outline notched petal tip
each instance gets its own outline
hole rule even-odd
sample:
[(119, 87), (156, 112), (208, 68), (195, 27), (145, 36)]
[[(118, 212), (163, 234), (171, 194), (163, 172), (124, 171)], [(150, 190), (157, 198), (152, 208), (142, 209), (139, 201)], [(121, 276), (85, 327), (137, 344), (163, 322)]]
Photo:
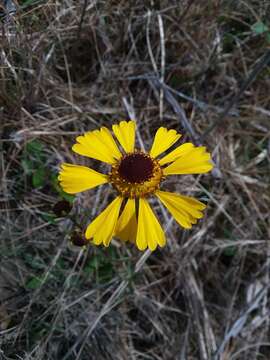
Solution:
[(202, 210), (207, 206), (194, 198), (182, 195), (169, 192), (161, 191), (160, 190), (156, 192), (156, 195), (162, 203), (168, 210), (179, 224), (181, 226), (186, 229), (191, 229), (192, 225), (197, 223), (198, 219), (201, 219), (203, 216)]
[[(209, 172), (213, 168), (213, 164), (211, 160), (211, 156), (209, 152), (207, 152), (205, 147), (201, 146), (202, 147), (195, 147), (184, 153), (182, 156), (178, 157), (171, 163), (166, 167), (163, 170), (164, 175), (190, 174), (200, 174)], [(165, 159), (160, 159), (163, 160)]]
[(115, 136), (126, 153), (132, 152), (134, 151), (135, 141), (135, 131), (136, 125), (134, 121), (128, 121), (122, 120), (119, 124), (115, 124), (112, 126), (113, 132)]
[(163, 157), (159, 160), (159, 164), (162, 166), (168, 163), (170, 163), (188, 154), (194, 147), (195, 146), (191, 143), (185, 143), (179, 146), (175, 149), (167, 154), (167, 155)]
[(156, 249), (158, 245), (162, 247), (165, 245), (166, 241), (165, 235), (163, 230), (159, 222), (149, 204), (147, 200), (142, 197), (139, 201), (138, 225), (138, 227), (136, 240), (136, 244), (139, 250), (143, 251), (148, 247), (152, 252)]
[(102, 127), (98, 130), (87, 132), (83, 135), (76, 138), (77, 143), (72, 146), (72, 150), (76, 153), (80, 155), (85, 156), (92, 158), (111, 164), (115, 163), (116, 159), (120, 159), (122, 155), (114, 140), (112, 135), (110, 131), (106, 127)]
[(75, 194), (83, 191), (88, 190), (97, 186), (108, 182), (108, 176), (100, 173), (90, 168), (84, 166), (65, 163), (63, 163), (58, 177), (60, 184), (64, 191), (70, 194)]
[(114, 234), (120, 209), (123, 199), (118, 196), (89, 224), (86, 230), (85, 235), (86, 239), (90, 240), (91, 239), (94, 244), (97, 245), (103, 244), (106, 247), (108, 247)]
[[(80, 155), (82, 155), (80, 153), (81, 151), (80, 150), (82, 145), (79, 143), (74, 144), (71, 148), (72, 150), (72, 151)], [(75, 139), (78, 141), (77, 139), (79, 138)]]
[(142, 244), (138, 242), (137, 241), (136, 245), (138, 249), (138, 250), (143, 251), (145, 251), (147, 248), (147, 244)]
[(168, 149), (177, 141), (181, 138), (181, 134), (177, 133), (177, 131), (173, 129), (168, 129), (164, 127), (160, 127), (157, 131), (155, 135), (152, 147), (149, 153), (153, 158), (155, 158)]

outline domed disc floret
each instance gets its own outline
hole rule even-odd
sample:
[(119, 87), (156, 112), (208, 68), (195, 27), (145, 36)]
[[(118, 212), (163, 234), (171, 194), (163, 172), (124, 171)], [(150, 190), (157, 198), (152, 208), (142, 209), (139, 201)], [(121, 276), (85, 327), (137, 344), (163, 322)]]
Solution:
[(131, 183), (141, 183), (146, 181), (150, 179), (153, 174), (154, 164), (150, 157), (143, 153), (133, 153), (124, 157), (121, 161), (119, 165), (118, 170), (120, 176), (127, 181)]
[(144, 197), (153, 193), (158, 189), (163, 176), (161, 167), (156, 159), (154, 159), (147, 154), (141, 151), (137, 151), (125, 154), (116, 164), (112, 166), (111, 172), (109, 176), (111, 183), (123, 197), (127, 197), (131, 198), (138, 197)]

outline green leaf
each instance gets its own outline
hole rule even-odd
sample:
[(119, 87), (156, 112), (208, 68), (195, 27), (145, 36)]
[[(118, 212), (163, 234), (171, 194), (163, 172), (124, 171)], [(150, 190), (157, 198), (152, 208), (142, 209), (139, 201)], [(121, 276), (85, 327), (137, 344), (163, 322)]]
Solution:
[(23, 155), (23, 159), (31, 160), (33, 165), (32, 166), (32, 171), (40, 165), (44, 163), (44, 156), (43, 149), (44, 151), (44, 146), (40, 141), (36, 140), (32, 140), (26, 144)]
[(33, 140), (29, 142), (26, 145), (26, 151), (31, 154), (35, 155), (37, 153), (41, 153), (43, 149), (43, 145), (40, 141), (36, 140)]
[(99, 260), (97, 256), (94, 257), (90, 260), (88, 262), (85, 266), (83, 270), (83, 271), (86, 275), (90, 275), (96, 271), (97, 271), (97, 270), (99, 266)]
[(46, 266), (42, 261), (41, 259), (34, 257), (27, 253), (23, 254), (24, 261), (33, 269), (38, 270), (44, 270), (45, 266)]
[(58, 175), (54, 173), (54, 174), (51, 175), (50, 181), (54, 189), (58, 192), (60, 191), (60, 188), (58, 180)]
[(260, 21), (256, 22), (256, 23), (252, 25), (252, 29), (255, 34), (262, 34), (269, 31), (269, 27), (262, 22)]
[(45, 185), (46, 175), (45, 169), (42, 167), (41, 167), (37, 169), (32, 176), (32, 184), (34, 188), (38, 188), (43, 186)]
[(38, 277), (34, 277), (28, 281), (25, 285), (26, 288), (29, 289), (35, 290), (35, 289), (39, 288), (44, 280), (44, 278)]
[(99, 278), (101, 283), (103, 283), (112, 279), (114, 271), (113, 270), (113, 264), (108, 262), (109, 263), (105, 263), (101, 268), (100, 266), (99, 273)]
[(231, 257), (235, 256), (237, 252), (237, 248), (234, 246), (230, 246), (226, 248), (225, 248), (223, 252), (224, 255), (230, 257)]
[(65, 192), (61, 189), (60, 193), (59, 193), (61, 197), (65, 200), (70, 201), (68, 202), (73, 203), (74, 199), (75, 199), (75, 195), (72, 195)]
[(47, 222), (54, 225), (56, 224), (55, 217), (56, 219), (55, 215), (47, 213), (42, 213), (41, 216), (42, 219)]

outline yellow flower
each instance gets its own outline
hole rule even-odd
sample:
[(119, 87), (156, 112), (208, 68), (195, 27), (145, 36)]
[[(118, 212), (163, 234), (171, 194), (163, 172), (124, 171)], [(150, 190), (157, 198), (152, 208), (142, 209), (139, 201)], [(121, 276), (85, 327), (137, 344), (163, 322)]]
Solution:
[(207, 206), (194, 198), (160, 190), (160, 183), (168, 176), (178, 174), (199, 174), (209, 172), (213, 167), (210, 156), (205, 147), (196, 147), (191, 143), (185, 143), (162, 157), (161, 155), (180, 139), (181, 135), (174, 130), (161, 127), (157, 130), (152, 147), (148, 153), (135, 149), (135, 131), (136, 125), (134, 121), (122, 121), (112, 127), (113, 134), (121, 146), (121, 151), (112, 134), (106, 127), (86, 133), (82, 136), (77, 137), (76, 143), (72, 148), (75, 153), (111, 164), (111, 171), (105, 175), (87, 167), (65, 163), (61, 165), (61, 170), (58, 178), (64, 191), (73, 194), (84, 191), (105, 183), (110, 183), (119, 194), (88, 226), (85, 233), (86, 239), (91, 239), (96, 246), (101, 244), (108, 247), (113, 236), (121, 240), (134, 242), (141, 251), (148, 248), (153, 252), (158, 246), (163, 247), (166, 241), (164, 232), (152, 209), (147, 200), (151, 195), (155, 195), (183, 228), (190, 229), (203, 215), (202, 211)]

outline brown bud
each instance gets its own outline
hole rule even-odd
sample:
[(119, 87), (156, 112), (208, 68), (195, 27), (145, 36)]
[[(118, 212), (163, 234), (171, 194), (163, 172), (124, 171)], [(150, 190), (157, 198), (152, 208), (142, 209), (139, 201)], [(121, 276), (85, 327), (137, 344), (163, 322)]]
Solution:
[(65, 216), (71, 211), (72, 207), (72, 206), (69, 202), (65, 200), (60, 200), (62, 201), (58, 201), (53, 207), (53, 211), (57, 217), (61, 217)]
[(88, 242), (84, 235), (81, 231), (75, 231), (71, 234), (70, 241), (71, 241), (73, 245), (80, 247), (86, 246)]

